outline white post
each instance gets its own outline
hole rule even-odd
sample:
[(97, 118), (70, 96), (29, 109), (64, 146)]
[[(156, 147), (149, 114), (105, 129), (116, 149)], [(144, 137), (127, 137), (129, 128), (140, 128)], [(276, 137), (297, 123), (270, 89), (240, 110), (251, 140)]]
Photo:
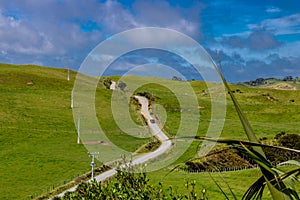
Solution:
[(67, 69), (67, 79), (69, 82), (70, 78), (70, 71), (68, 67)]
[(70, 107), (73, 109), (74, 104), (73, 101), (74, 89), (72, 89), (71, 98), (71, 103)]
[(80, 117), (78, 117), (77, 130), (78, 136), (77, 140), (77, 144), (80, 144)]
[(92, 174), (91, 177), (93, 181), (94, 178), (94, 168), (95, 164), (94, 159), (95, 155), (93, 153), (92, 157), (92, 161), (91, 163), (92, 169)]
[(90, 164), (92, 168), (91, 178), (93, 181), (94, 177), (94, 170), (95, 162), (94, 161), (95, 155), (98, 155), (100, 153), (98, 152), (88, 152), (88, 154), (92, 156), (92, 160), (91, 164)]

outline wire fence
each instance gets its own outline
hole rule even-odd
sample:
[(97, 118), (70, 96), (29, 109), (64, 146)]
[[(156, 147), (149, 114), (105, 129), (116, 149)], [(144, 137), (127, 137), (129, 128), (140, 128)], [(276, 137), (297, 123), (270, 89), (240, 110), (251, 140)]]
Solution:
[[(227, 172), (238, 171), (252, 169), (257, 169), (260, 167), (256, 164), (252, 164), (254, 165), (244, 166), (239, 166), (231, 167), (219, 168), (218, 170), (217, 166), (215, 169), (202, 169), (196, 170), (198, 169), (192, 169), (194, 170), (183, 168), (178, 168), (174, 170), (176, 171), (181, 171), (189, 173), (203, 173), (208, 172), (212, 173), (217, 172)], [(288, 166), (292, 165), (288, 163), (283, 163), (277, 162), (279, 163), (273, 163), (272, 162), (273, 166), (278, 166), (280, 163), (280, 166)]]
[(229, 167), (223, 168), (217, 169), (219, 168), (213, 169), (190, 169), (182, 168), (178, 168), (174, 171), (180, 171), (190, 173), (203, 173), (208, 172), (212, 173), (217, 172), (225, 172), (238, 171), (250, 169), (256, 169), (259, 167), (256, 165), (252, 165), (254, 166), (249, 166), (233, 167)]
[(82, 174), (80, 174), (72, 176), (69, 178), (63, 181), (62, 181), (52, 184), (49, 186), (43, 189), (41, 189), (32, 194), (29, 195), (25, 198), (28, 199), (34, 199), (44, 194), (45, 194), (49, 193), (57, 188), (62, 186), (73, 181), (77, 178), (78, 178), (87, 172), (82, 172)]

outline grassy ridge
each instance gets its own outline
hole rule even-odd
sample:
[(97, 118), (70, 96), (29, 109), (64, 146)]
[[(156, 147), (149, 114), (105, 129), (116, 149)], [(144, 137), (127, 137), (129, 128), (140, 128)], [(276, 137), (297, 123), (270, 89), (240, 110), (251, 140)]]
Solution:
[[(65, 180), (83, 173), (90, 169), (89, 163), (90, 159), (84, 146), (76, 144), (76, 132), (70, 107), (70, 99), (75, 73), (71, 71), (71, 80), (67, 81), (67, 70), (34, 66), (30, 65), (22, 66), (0, 64), (0, 91), (1, 95), (0, 108), (0, 180), (1, 184), (0, 191), (0, 199), (17, 199), (24, 198), (36, 192), (38, 193), (50, 186), (60, 184)], [(300, 107), (300, 92), (267, 89), (251, 88), (233, 85), (233, 90), (239, 89), (243, 93), (237, 93), (236, 96), (252, 125), (258, 137), (264, 137), (273, 138), (275, 134), (284, 131), (288, 133), (299, 133), (300, 121), (299, 111)], [(110, 99), (112, 92), (99, 86), (97, 90), (96, 106), (105, 114), (98, 116), (103, 129), (109, 133), (110, 139), (127, 150), (133, 151), (148, 140), (146, 139), (135, 139), (121, 132), (114, 122), (110, 110)], [(172, 91), (157, 84), (149, 84), (139, 88), (134, 92), (147, 91), (160, 98), (154, 103), (165, 106), (168, 115), (164, 128), (171, 134), (176, 133), (180, 119), (180, 106)], [(207, 89), (205, 84), (194, 80), (191, 84), (197, 95), (200, 105), (205, 108), (199, 110), (201, 114), (198, 135), (205, 135), (210, 121), (210, 100), (209, 95), (204, 96), (202, 91)], [(226, 121), (221, 137), (236, 139), (245, 139), (246, 137), (232, 103), (228, 100)], [(185, 153), (178, 162), (182, 162), (194, 155), (197, 143), (193, 143), (191, 149)], [(141, 82), (146, 79), (156, 80), (160, 82), (172, 82), (168, 80), (145, 77), (130, 77)], [(201, 185), (211, 184), (205, 178), (205, 182), (197, 181)], [(171, 83), (180, 87), (179, 81)], [(116, 81), (119, 77), (113, 77)], [(292, 98), (296, 102), (290, 102)]]
[[(0, 156), (1, 160), (0, 167), (1, 186), (0, 189), (1, 199), (17, 199), (22, 198), (45, 189), (53, 184), (58, 184), (88, 170), (88, 164), (89, 160), (87, 156), (84, 147), (76, 144), (76, 134), (69, 102), (72, 82), (66, 80), (67, 74), (65, 69), (56, 69), (33, 66), (17, 66), (0, 64), (0, 88), (1, 98), (0, 105), (1, 109), (0, 114), (1, 121), (0, 142)], [(70, 73), (73, 81), (74, 73)]]
[[(1, 96), (0, 107), (1, 107), (0, 114), (0, 159), (4, 162), (0, 162), (0, 169), (1, 185), (5, 186), (0, 188), (0, 199), (16, 199), (25, 198), (33, 194), (41, 194), (51, 187), (61, 185), (65, 181), (69, 181), (73, 178), (90, 170), (89, 162), (92, 160), (88, 157), (86, 148), (81, 144), (77, 144), (77, 134), (70, 106), (71, 93), (76, 73), (71, 71), (70, 74), (71, 79), (67, 82), (67, 70), (35, 66), (33, 65), (16, 65), (0, 64), (0, 92)], [(99, 87), (96, 94), (96, 104), (97, 108), (101, 108), (102, 115), (99, 115), (99, 119), (104, 130), (108, 133), (108, 137), (116, 144), (129, 151), (133, 151), (149, 140), (147, 139), (134, 139), (119, 130), (113, 120), (110, 108), (110, 100), (112, 91)], [(98, 161), (97, 165), (101, 165)]]

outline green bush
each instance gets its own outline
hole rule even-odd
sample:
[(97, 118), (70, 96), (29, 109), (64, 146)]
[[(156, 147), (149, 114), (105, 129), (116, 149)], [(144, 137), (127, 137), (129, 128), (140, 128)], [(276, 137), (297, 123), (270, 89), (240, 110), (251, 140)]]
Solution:
[[(275, 163), (283, 162), (289, 160), (296, 160), (300, 161), (300, 155), (297, 153), (289, 151), (267, 147), (263, 147), (263, 149), (265, 153), (267, 158), (270, 162)], [(300, 135), (296, 134), (287, 134), (284, 132), (280, 132), (282, 133), (277, 134), (271, 142), (278, 146), (281, 146), (289, 148), (294, 149), (300, 150)]]
[(107, 78), (103, 78), (100, 82), (102, 82), (103, 86), (107, 89), (110, 89), (110, 85), (112, 84), (112, 80), (110, 78), (106, 77)]
[(116, 175), (111, 181), (102, 183), (101, 182), (81, 183), (78, 187), (75, 192), (71, 192), (67, 193), (61, 198), (56, 197), (53, 199), (61, 199), (65, 200), (76, 199), (83, 199), (96, 200), (100, 199), (137, 200), (141, 199), (145, 200), (149, 199), (183, 199), (202, 200), (206, 199), (206, 189), (202, 190), (201, 195), (197, 195), (195, 189), (196, 181), (190, 181), (192, 182), (187, 181), (185, 182), (186, 194), (180, 194), (171, 187), (165, 187), (160, 183), (157, 185), (153, 185), (149, 184), (149, 180), (146, 175), (146, 173), (138, 173), (123, 171), (119, 171)]
[(282, 146), (294, 149), (300, 150), (300, 135), (298, 134), (287, 134), (282, 136), (278, 139), (280, 144), (281, 146), (282, 144)]

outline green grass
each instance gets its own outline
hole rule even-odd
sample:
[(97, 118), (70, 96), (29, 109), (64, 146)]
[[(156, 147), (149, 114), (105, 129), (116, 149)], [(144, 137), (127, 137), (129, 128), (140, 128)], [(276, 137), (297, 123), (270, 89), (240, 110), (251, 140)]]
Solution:
[[(71, 80), (67, 81), (67, 70), (28, 65), (22, 66), (0, 64), (0, 92), (1, 96), (0, 107), (0, 160), (0, 199), (16, 199), (25, 198), (35, 193), (43, 193), (47, 188), (58, 185), (90, 170), (90, 159), (84, 146), (76, 144), (77, 136), (70, 105), (70, 97), (76, 72), (71, 72)], [(249, 88), (237, 85), (232, 85), (233, 90), (238, 88), (244, 93), (237, 93), (236, 96), (251, 123), (258, 138), (263, 137), (273, 138), (276, 134), (282, 131), (289, 133), (299, 133), (300, 121), (300, 91), (289, 91), (255, 88)], [(127, 135), (119, 130), (112, 117), (110, 105), (111, 91), (98, 86), (96, 97), (96, 103), (97, 111), (103, 113), (98, 116), (103, 129), (107, 132), (108, 137), (116, 144), (129, 151), (134, 151), (150, 139), (137, 139)], [(154, 102), (164, 106), (167, 113), (167, 120), (163, 128), (172, 136), (177, 132), (180, 119), (180, 104), (170, 89), (157, 84), (147, 84), (131, 92), (148, 91), (160, 98)], [(210, 120), (210, 95), (204, 96), (202, 91), (206, 89), (205, 83), (194, 81), (190, 83), (195, 91), (200, 105), (205, 107), (200, 112), (200, 123), (197, 135), (205, 136)], [(247, 139), (229, 96), (227, 98), (227, 115), (225, 125), (221, 136), (225, 138), (240, 139)], [(183, 178), (191, 176), (198, 177), (199, 187), (204, 187), (209, 177), (201, 174), (196, 176), (176, 171), (167, 177), (172, 177), (169, 182), (179, 186)], [(138, 77), (130, 76), (126, 78), (141, 84), (145, 81), (171, 84), (175, 87), (181, 88), (182, 82), (149, 77)], [(194, 142), (189, 150), (179, 159), (177, 163), (183, 162), (189, 158), (193, 157), (198, 143)], [(151, 174), (156, 182), (167, 170), (163, 170)], [(248, 185), (247, 181), (234, 190), (241, 194)], [(131, 109), (131, 116), (136, 122), (140, 121), (138, 114)], [(233, 173), (228, 173), (229, 179), (234, 179), (244, 174)], [(275, 101), (267, 100), (267, 95), (274, 97)], [(215, 190), (212, 194), (219, 195), (219, 191)], [(210, 182), (205, 188), (213, 187)], [(120, 77), (112, 77), (116, 81)], [(27, 85), (31, 80), (33, 85)], [(295, 99), (295, 102), (290, 102), (290, 99)], [(198, 113), (191, 112), (191, 116)], [(252, 173), (251, 171), (243, 173)], [(245, 178), (251, 175), (247, 174)]]
[[(299, 133), (300, 121), (300, 116), (298, 112), (300, 109), (300, 91), (281, 90), (258, 88), (250, 88), (239, 85), (231, 85), (233, 91), (239, 89), (242, 93), (236, 93), (235, 95), (240, 104), (242, 109), (245, 113), (253, 127), (255, 133), (258, 138), (265, 137), (271, 139), (278, 133), (284, 131), (287, 133)], [(147, 84), (137, 89), (135, 92), (142, 92), (147, 91), (160, 98), (153, 103), (163, 105), (167, 113), (167, 120), (164, 126), (164, 130), (174, 136), (178, 130), (178, 126), (180, 122), (180, 106), (173, 92), (169, 89), (163, 86), (156, 84)], [(223, 138), (246, 140), (247, 138), (229, 95), (227, 95), (227, 111), (225, 124), (221, 136)], [(210, 112), (211, 104), (209, 95), (203, 96), (203, 90), (207, 90), (205, 83), (197, 81), (192, 81), (191, 85), (194, 89), (200, 105), (205, 107), (200, 110), (200, 123), (198, 129), (198, 135), (205, 136), (210, 122)], [(154, 80), (162, 85), (171, 84), (175, 87), (181, 88), (184, 83), (178, 81), (174, 81), (156, 78), (146, 77), (127, 77), (129, 83), (134, 79), (134, 82), (142, 84), (144, 80)], [(181, 157), (178, 162), (182, 162), (193, 156), (195, 152), (197, 143), (193, 143), (192, 148)], [(269, 101), (268, 96), (273, 97), (277, 101)], [(290, 102), (290, 99), (295, 99), (295, 102)]]
[[(250, 88), (238, 85), (231, 85), (233, 90), (239, 89), (243, 93), (235, 93), (236, 97), (254, 129), (258, 137), (266, 137), (273, 138), (274, 135), (281, 131), (285, 131), (289, 133), (299, 133), (300, 117), (298, 111), (300, 108), (300, 91), (279, 90), (258, 88)], [(165, 125), (165, 127), (171, 134), (176, 133), (180, 119), (180, 106), (174, 94), (168, 89), (162, 86), (155, 84), (148, 84), (138, 89), (136, 92), (143, 91), (147, 91), (161, 98), (154, 102), (164, 106), (168, 114), (168, 119)], [(222, 137), (230, 137), (234, 139), (239, 139), (246, 138), (232, 102), (228, 95), (227, 100), (227, 106), (226, 121), (224, 129), (222, 133)], [(199, 127), (199, 134), (203, 135), (207, 129), (210, 119), (210, 96), (202, 96), (202, 90), (206, 89), (205, 83), (194, 81), (191, 84), (195, 91), (199, 100), (199, 104), (205, 108), (200, 110), (201, 118), (200, 117), (201, 124)], [(171, 82), (170, 80), (162, 80), (158, 79), (158, 83)], [(268, 95), (276, 99), (276, 101), (270, 101), (266, 95)], [(177, 87), (180, 87), (181, 83), (172, 81), (172, 84), (177, 84)], [(295, 99), (295, 102), (290, 102), (290, 99)], [(134, 77), (136, 81), (139, 78)], [(146, 79), (144, 76), (142, 80)]]
[[(225, 198), (220, 191), (217, 186), (213, 181), (209, 174), (209, 173), (189, 173), (181, 171), (177, 171), (167, 175), (168, 171), (166, 170), (162, 170), (154, 173), (149, 173), (148, 175), (151, 183), (162, 182), (166, 188), (166, 186), (171, 185), (180, 192), (185, 192), (184, 184), (186, 180), (190, 181), (195, 180), (196, 182), (196, 189), (197, 193), (201, 193), (202, 189), (206, 189), (208, 199), (225, 199)], [(248, 170), (232, 172), (220, 173), (210, 173), (212, 177), (219, 183), (230, 197), (230, 192), (228, 188), (225, 184), (220, 177), (223, 177), (225, 181), (229, 184), (236, 196), (240, 199), (248, 186), (249, 186), (259, 177), (260, 173), (258, 169), (251, 169), (253, 170)], [(241, 176), (243, 178), (241, 181)]]
[[(96, 112), (102, 114), (98, 114), (98, 118), (101, 125), (101, 128), (106, 131), (107, 135), (107, 137), (117, 145), (117, 146), (122, 148), (127, 151), (133, 152), (140, 147), (140, 146), (148, 141), (148, 139), (139, 138), (135, 138), (122, 132), (118, 127), (114, 120), (113, 115), (111, 111), (111, 103), (110, 98), (111, 100), (112, 91), (100, 87), (97, 89), (96, 98)], [(134, 110), (131, 110), (132, 112), (131, 116), (135, 116), (138, 117), (137, 114), (134, 114)]]
[[(182, 171), (176, 171), (169, 173), (170, 169), (168, 170), (167, 169), (148, 173), (148, 176), (150, 180), (150, 183), (155, 184), (159, 182), (163, 183), (164, 187), (172, 186), (176, 190), (180, 193), (186, 193), (185, 183), (187, 180), (190, 182), (194, 180), (196, 181), (196, 190), (197, 194), (201, 194), (202, 189), (206, 189), (208, 199), (226, 199), (221, 192), (217, 186), (214, 182), (213, 179), (219, 184), (230, 199), (234, 199), (233, 198), (228, 187), (228, 184), (232, 190), (237, 197), (237, 199), (241, 199), (243, 195), (251, 184), (253, 184), (261, 175), (260, 169), (253, 169), (236, 171), (216, 173), (211, 173), (207, 172), (203, 173), (190, 173)], [(266, 190), (262, 199), (272, 199), (270, 193)], [(295, 186), (299, 193), (300, 185), (299, 181)]]
[[(88, 164), (89, 160), (85, 148), (81, 145), (76, 145), (76, 134), (71, 110), (69, 106), (70, 93), (72, 86), (72, 81), (66, 81), (66, 70), (62, 69), (56, 69), (33, 66), (22, 66), (6, 65), (0, 64), (0, 88), (1, 98), (0, 105), (1, 109), (0, 114), (1, 122), (0, 140), (1, 144), (0, 149), (0, 172), (1, 182), (0, 193), (1, 199), (17, 199), (24, 198), (35, 193), (39, 193), (53, 185), (62, 184), (64, 180), (68, 180), (77, 175), (87, 171), (89, 168)], [(28, 81), (33, 81), (33, 85), (27, 85)], [(73, 81), (74, 72), (71, 75)]]
[[(0, 162), (0, 180), (1, 184), (0, 191), (0, 199), (18, 199), (40, 194), (45, 192), (54, 186), (56, 187), (70, 181), (73, 178), (90, 170), (90, 163), (91, 159), (88, 156), (86, 148), (81, 144), (77, 144), (77, 134), (70, 105), (71, 92), (76, 74), (71, 71), (71, 80), (67, 82), (67, 70), (27, 65), (16, 66), (16, 65), (0, 64), (0, 94), (1, 92), (0, 111), (0, 158), (3, 162)], [(96, 105), (100, 108), (105, 109), (103, 113), (99, 118), (102, 123), (102, 128), (106, 131), (109, 138), (116, 144), (129, 151), (133, 151), (139, 148), (142, 144), (146, 143), (149, 139), (134, 139), (120, 131), (112, 119), (112, 115), (110, 109), (110, 100), (112, 91), (99, 87), (96, 96)], [(101, 165), (98, 161), (96, 165)], [(34, 84), (27, 84), (30, 82)]]

